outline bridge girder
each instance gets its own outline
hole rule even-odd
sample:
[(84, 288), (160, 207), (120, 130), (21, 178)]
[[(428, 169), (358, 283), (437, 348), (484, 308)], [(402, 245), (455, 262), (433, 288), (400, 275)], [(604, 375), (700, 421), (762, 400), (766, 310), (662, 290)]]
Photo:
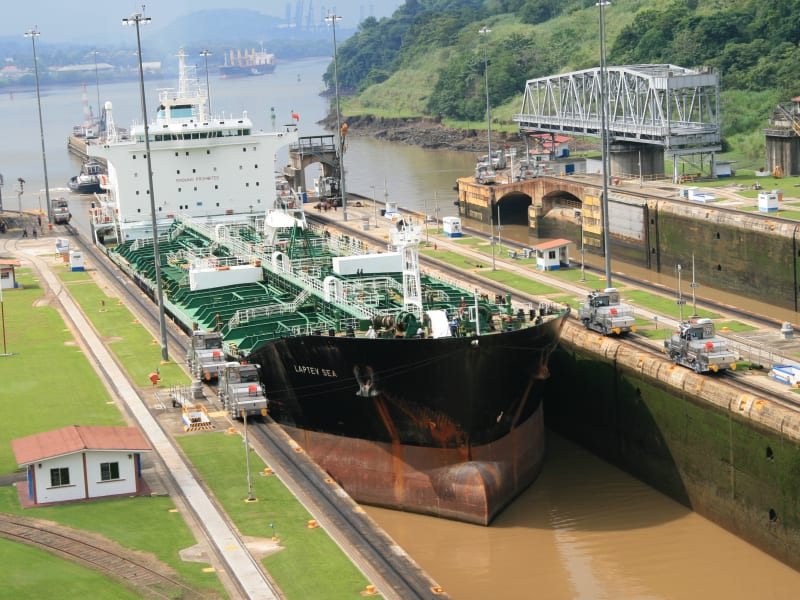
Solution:
[[(657, 145), (669, 153), (691, 148), (698, 152), (719, 150), (721, 139), (719, 116), (720, 104), (718, 74), (711, 69), (693, 70), (665, 63), (606, 67), (608, 126), (609, 141)], [(528, 80), (520, 113), (513, 116), (521, 132), (544, 132), (601, 137), (602, 121), (601, 69), (596, 68)]]

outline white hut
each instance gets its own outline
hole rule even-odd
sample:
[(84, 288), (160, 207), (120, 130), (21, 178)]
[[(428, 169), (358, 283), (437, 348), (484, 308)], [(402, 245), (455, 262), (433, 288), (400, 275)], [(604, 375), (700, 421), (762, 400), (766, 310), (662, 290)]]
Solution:
[(27, 467), (27, 499), (36, 505), (121, 495), (134, 495), (142, 492), (140, 454), (152, 451), (142, 432), (135, 428), (107, 426), (80, 426), (76, 425), (12, 440), (12, 448), (19, 467)]
[(568, 247), (571, 242), (565, 239), (556, 239), (541, 243), (532, 247), (535, 254), (537, 269), (546, 270), (556, 270), (569, 267), (569, 258)]

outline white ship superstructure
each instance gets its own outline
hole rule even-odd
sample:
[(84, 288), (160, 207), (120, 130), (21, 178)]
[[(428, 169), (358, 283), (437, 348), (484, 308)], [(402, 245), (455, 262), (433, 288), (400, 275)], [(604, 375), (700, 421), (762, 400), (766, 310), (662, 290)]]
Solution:
[[(298, 140), (297, 131), (255, 132), (246, 111), (239, 118), (210, 116), (207, 112), (207, 94), (192, 66), (185, 65), (186, 54), (181, 50), (178, 55), (180, 76), (178, 90), (160, 90), (156, 118), (148, 125), (156, 219), (165, 223), (177, 215), (222, 220), (233, 215), (265, 213), (275, 202), (275, 157), (280, 148)], [(105, 159), (108, 165), (108, 187), (114, 202), (121, 239), (150, 236), (152, 227), (144, 124), (133, 123), (129, 140), (111, 140), (87, 147), (89, 155)]]

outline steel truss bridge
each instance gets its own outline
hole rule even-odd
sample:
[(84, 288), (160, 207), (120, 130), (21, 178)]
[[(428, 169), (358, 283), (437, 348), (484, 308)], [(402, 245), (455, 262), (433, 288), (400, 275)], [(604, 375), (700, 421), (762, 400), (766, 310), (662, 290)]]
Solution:
[[(721, 150), (719, 75), (709, 68), (694, 70), (668, 64), (643, 64), (606, 67), (607, 93), (607, 121), (608, 141), (613, 152), (616, 145), (621, 151), (628, 142), (629, 149), (646, 145), (673, 155), (712, 153)], [(543, 132), (568, 134), (602, 138), (602, 69), (596, 68), (535, 79), (527, 80), (521, 112), (512, 117), (523, 133)]]

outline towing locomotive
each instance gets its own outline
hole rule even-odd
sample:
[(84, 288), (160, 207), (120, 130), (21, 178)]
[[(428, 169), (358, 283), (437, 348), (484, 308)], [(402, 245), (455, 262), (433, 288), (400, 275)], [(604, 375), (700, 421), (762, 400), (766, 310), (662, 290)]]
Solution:
[(736, 370), (736, 354), (729, 348), (726, 340), (716, 336), (713, 320), (706, 318), (694, 318), (680, 323), (679, 328), (670, 338), (664, 341), (664, 351), (674, 363), (693, 369), (698, 373), (716, 372), (728, 369)]

